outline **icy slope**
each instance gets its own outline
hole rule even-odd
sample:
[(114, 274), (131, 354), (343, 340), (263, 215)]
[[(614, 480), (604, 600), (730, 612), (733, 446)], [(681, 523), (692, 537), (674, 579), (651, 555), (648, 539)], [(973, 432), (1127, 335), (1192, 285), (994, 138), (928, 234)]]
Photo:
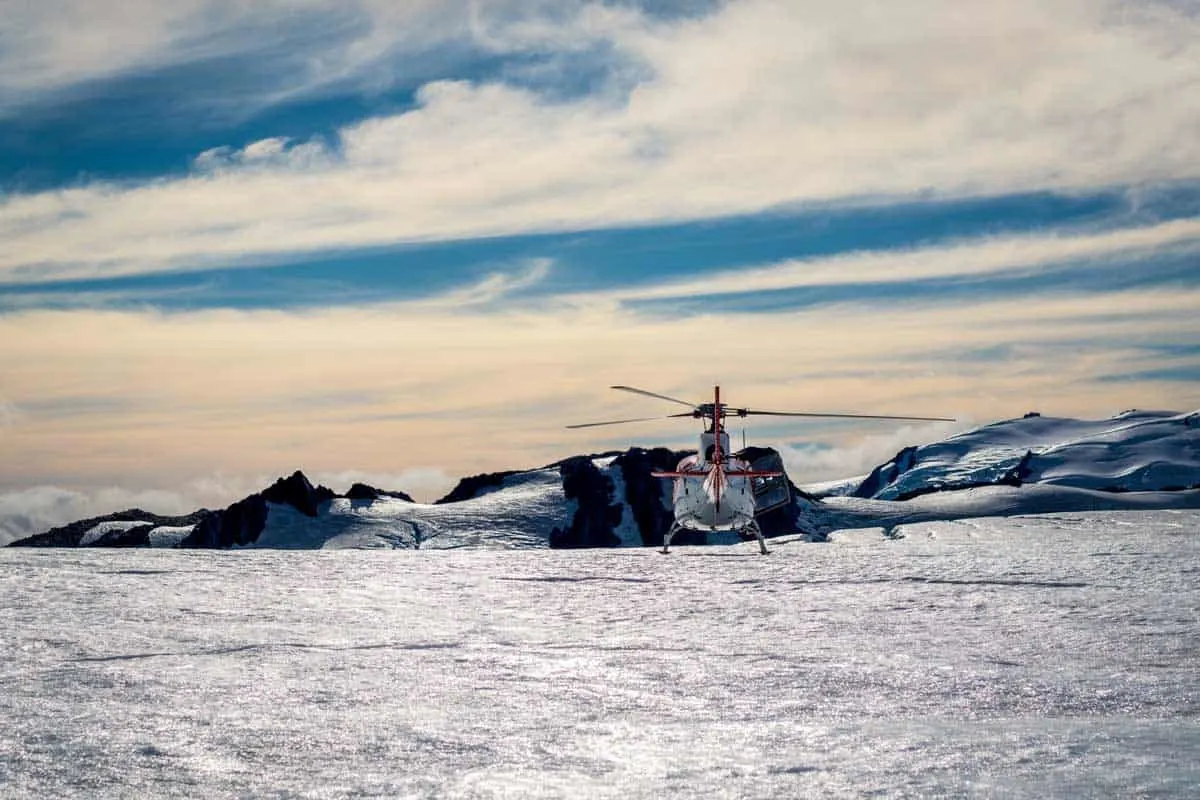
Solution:
[[(289, 504), (268, 503), (265, 524), (260, 534), (244, 546), (275, 548), (367, 548), (382, 547), (415, 549), (588, 547), (601, 546), (639, 546), (670, 523), (669, 496), (648, 473), (679, 455), (668, 451), (644, 451), (636, 448), (616, 456), (577, 456), (541, 469), (474, 476), (464, 479), (447, 497), (435, 504), (422, 504), (387, 498), (360, 500), (336, 497), (321, 503), (315, 514), (306, 514)], [(645, 533), (636, 518), (644, 517)]]
[[(324, 548), (566, 548), (659, 545), (672, 519), (668, 483), (650, 476), (653, 470), (674, 467), (682, 452), (633, 448), (622, 453), (573, 457), (539, 469), (478, 475), (463, 479), (447, 497), (435, 504), (415, 504), (406, 495), (358, 485), (343, 495), (312, 484), (299, 472), (221, 510), (168, 519), (134, 510), (81, 521), (21, 541), (23, 545), (58, 546), (319, 549)], [(842, 496), (815, 503), (796, 493), (791, 504), (759, 518), (767, 537), (802, 532), (818, 540), (839, 529), (893, 526), (923, 521), (1075, 511), (1200, 508), (1200, 413), (1128, 412), (1110, 420), (1088, 421), (1035, 416), (999, 422), (928, 445), (906, 448)], [(695, 534), (675, 538), (678, 544), (735, 543), (738, 537)]]
[(311, 483), (300, 471), (219, 511), (201, 511), (187, 517), (167, 518), (132, 510), (81, 521), (18, 541), (17, 546), (53, 546), (316, 549), (321, 548), (402, 548), (407, 549), (593, 547), (659, 544), (672, 519), (669, 490), (651, 471), (675, 466), (682, 454), (671, 450), (634, 448), (623, 453), (600, 456), (576, 456), (539, 469), (467, 477), (444, 499), (433, 504), (414, 503), (407, 495), (356, 485), (344, 495)]
[(902, 500), (930, 492), (995, 484), (1018, 486), (1033, 483), (1117, 492), (1173, 491), (1200, 486), (1200, 413), (1148, 412), (1133, 411), (1103, 422), (1034, 416), (990, 424), (937, 443), (903, 449), (894, 459), (879, 467), (853, 492), (854, 496), (884, 500)]
[(462, 547), (518, 548), (547, 547), (553, 530), (570, 524), (576, 504), (565, 497), (558, 471), (548, 469), (514, 474), (503, 479), (502, 483), (477, 497), (447, 504), (421, 504), (385, 497), (373, 500), (331, 499), (320, 506), (316, 516), (309, 517), (288, 504), (269, 504), (266, 525), (257, 540), (244, 546), (287, 549), (322, 548), (379, 548), (444, 549)]

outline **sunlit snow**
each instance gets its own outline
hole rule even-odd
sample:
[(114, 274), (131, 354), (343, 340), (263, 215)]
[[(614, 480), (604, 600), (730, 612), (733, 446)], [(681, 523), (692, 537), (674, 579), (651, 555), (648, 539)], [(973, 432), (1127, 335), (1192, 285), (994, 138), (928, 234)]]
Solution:
[(821, 545), (794, 536), (775, 539), (771, 557), (757, 556), (756, 545), (681, 547), (669, 557), (649, 549), (372, 551), (0, 549), (0, 675), (0, 795), (47, 797), (718, 797), (763, 798), (818, 796), (1192, 797), (1200, 784), (1196, 623), (1200, 615), (1200, 511), (1153, 511), (980, 518), (839, 531)]

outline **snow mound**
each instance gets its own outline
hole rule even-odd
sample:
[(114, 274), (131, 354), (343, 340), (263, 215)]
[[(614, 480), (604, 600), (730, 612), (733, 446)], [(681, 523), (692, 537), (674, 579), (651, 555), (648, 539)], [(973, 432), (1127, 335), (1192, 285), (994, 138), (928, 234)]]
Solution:
[(113, 520), (99, 523), (84, 533), (80, 541), (80, 546), (87, 546), (95, 543), (102, 539), (105, 535), (114, 532), (122, 532), (145, 525), (143, 521), (127, 520)]
[(618, 455), (578, 456), (538, 469), (471, 476), (462, 480), (448, 496), (432, 504), (415, 503), (384, 495), (360, 498), (337, 496), (322, 500), (315, 508), (283, 502), (265, 502), (265, 522), (256, 534), (242, 530), (233, 546), (241, 548), (306, 549), (450, 549), (457, 548), (524, 549), (659, 545), (671, 518), (670, 492), (648, 474), (654, 469), (674, 465), (680, 454), (669, 451), (647, 451), (636, 448)]
[[(219, 511), (201, 510), (185, 517), (162, 517), (136, 509), (73, 523), (14, 543), (23, 546), (55, 546), (316, 549), (521, 549), (659, 546), (673, 518), (669, 484), (651, 473), (672, 468), (685, 453), (663, 449), (632, 448), (622, 453), (571, 457), (540, 468), (465, 477), (448, 496), (432, 504), (413, 503), (405, 494), (358, 485), (343, 495), (314, 485), (300, 471)], [(913, 522), (1080, 511), (1200, 508), (1200, 412), (1130, 411), (1108, 420), (1086, 421), (1032, 415), (987, 425), (932, 444), (906, 448), (856, 483), (856, 489), (819, 501), (794, 491), (791, 502), (759, 516), (766, 537), (799, 535), (821, 541), (837, 530), (876, 527), (888, 530)], [(676, 544), (734, 544), (738, 535), (678, 535)]]
[(405, 549), (447, 549), (465, 547), (503, 549), (548, 547), (552, 529), (570, 518), (571, 505), (565, 497), (557, 470), (545, 469), (509, 475), (476, 497), (446, 504), (420, 504), (389, 497), (373, 499), (334, 498), (323, 503), (312, 517), (287, 504), (268, 503), (266, 526), (256, 540), (245, 547), (292, 549), (398, 548)]
[(1043, 484), (1111, 492), (1148, 492), (1177, 491), (1200, 486), (1200, 412), (1185, 414), (1161, 411), (1130, 411), (1108, 420), (1088, 421), (1030, 415), (1020, 419), (999, 422), (953, 436), (941, 442), (902, 450), (895, 458), (875, 469), (853, 493), (856, 497), (898, 501), (933, 492), (993, 485)]

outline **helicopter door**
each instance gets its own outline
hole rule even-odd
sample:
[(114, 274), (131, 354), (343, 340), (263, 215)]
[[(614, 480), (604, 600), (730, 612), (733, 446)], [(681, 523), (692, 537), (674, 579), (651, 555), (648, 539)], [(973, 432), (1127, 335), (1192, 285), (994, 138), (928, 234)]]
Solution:
[(757, 516), (788, 504), (791, 500), (790, 490), (781, 456), (776, 452), (770, 451), (750, 461), (751, 469), (757, 471), (777, 471), (785, 474), (774, 477), (752, 479), (755, 504), (755, 515)]

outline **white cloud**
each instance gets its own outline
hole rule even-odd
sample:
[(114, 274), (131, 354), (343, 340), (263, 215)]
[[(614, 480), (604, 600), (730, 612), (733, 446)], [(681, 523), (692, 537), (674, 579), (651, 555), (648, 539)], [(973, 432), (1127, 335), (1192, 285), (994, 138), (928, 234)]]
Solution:
[(823, 3), (746, 0), (699, 20), (652, 21), (634, 13), (591, 9), (546, 20), (533, 17), (485, 28), (497, 48), (571, 48), (589, 37), (610, 41), (619, 57), (641, 65), (633, 92), (620, 98), (605, 92), (554, 103), (529, 90), (497, 83), (430, 82), (420, 92), (416, 109), (348, 126), (333, 143), (266, 140), (243, 149), (201, 153), (196, 174), (137, 186), (97, 184), (6, 199), (0, 206), (0, 281), (30, 281), (250, 263), (292, 252), (399, 242), (611, 225), (751, 212), (783, 204), (929, 192), (947, 196), (1052, 188), (1060, 190), (1200, 177), (1200, 77), (1200, 20), (1168, 5), (1129, 6), (1106, 2), (1019, 0), (1003, 4), (933, 1), (861, 7)]
[[(1194, 382), (1100, 379), (1175, 365), (1174, 356), (1155, 347), (1200, 340), (1200, 292), (1176, 288), (1094, 295), (1013, 298), (956, 304), (908, 302), (891, 307), (825, 306), (767, 314), (720, 312), (670, 319), (632, 313), (612, 304), (448, 307), (418, 303), (282, 312), (213, 311), (179, 314), (144, 312), (18, 312), (0, 316), (0, 369), (11, 404), (55, 406), (85, 393), (102, 412), (27, 417), (0, 438), (0, 485), (22, 485), (32, 474), (59, 485), (92, 485), (113, 479), (128, 487), (186, 485), (198, 471), (262, 476), (249, 491), (297, 468), (334, 476), (351, 470), (399, 476), (411, 465), (440, 465), (451, 475), (534, 466), (576, 453), (673, 440), (689, 426), (676, 420), (615, 429), (563, 430), (566, 424), (654, 415), (661, 409), (654, 401), (605, 390), (611, 384), (637, 385), (682, 397), (702, 397), (718, 382), (728, 402), (769, 409), (966, 417), (983, 420), (1020, 415), (1033, 406), (1046, 413), (1101, 416), (1118, 407), (1195, 408)], [(311, 402), (332, 393), (347, 402)], [(756, 423), (750, 433), (757, 442), (766, 430)]]
[(992, 237), (922, 248), (874, 252), (855, 252), (829, 257), (787, 261), (767, 266), (745, 267), (697, 278), (626, 289), (616, 289), (580, 298), (580, 302), (665, 299), (775, 290), (834, 284), (857, 284), (963, 276), (979, 276), (1041, 267), (1051, 264), (1076, 264), (1122, 257), (1137, 258), (1170, 247), (1200, 250), (1200, 219), (1183, 219), (1142, 227), (1071, 235), (1051, 234)]
[(904, 447), (939, 441), (957, 432), (977, 427), (971, 420), (962, 420), (952, 423), (932, 423), (916, 425), (889, 424), (888, 431), (868, 434), (843, 434), (829, 442), (830, 436), (824, 436), (807, 445), (772, 443), (780, 452), (790, 478), (798, 485), (845, 479), (868, 474), (875, 467), (887, 461)]
[[(282, 72), (260, 86), (205, 96), (247, 106), (241, 113), (347, 81), (366, 91), (383, 89), (412, 70), (424, 72), (418, 63), (431, 49), (470, 37), (469, 0), (408, 0), (402, 4), (372, 0), (260, 0), (252, 4), (231, 0), (120, 0), (98, 3), (87, 0), (49, 0), (37, 3), (6, 0), (0, 6), (5, 23), (0, 32), (0, 115), (18, 112), (24, 103), (37, 102), (48, 93), (86, 88), (90, 82), (231, 58), (244, 58), (248, 69)], [(186, 94), (179, 98), (181, 105), (193, 100)]]
[(117, 486), (101, 486), (85, 489), (75, 489), (44, 485), (9, 491), (0, 492), (0, 545), (78, 520), (133, 508), (137, 508), (167, 516), (188, 514), (201, 508), (220, 508), (270, 484), (261, 480), (237, 479), (215, 474), (201, 479), (186, 482), (177, 490), (152, 489), (133, 489)]
[(409, 308), (428, 310), (448, 310), (487, 306), (524, 289), (543, 283), (550, 274), (553, 266), (552, 260), (543, 258), (525, 260), (515, 271), (498, 271), (490, 273), (475, 284), (428, 299), (406, 303)]
[(430, 466), (409, 468), (395, 473), (351, 470), (330, 473), (318, 471), (308, 476), (313, 482), (326, 485), (338, 492), (346, 492), (353, 483), (363, 483), (385, 491), (403, 491), (419, 502), (431, 502), (447, 494), (462, 476), (449, 475), (444, 468)]

